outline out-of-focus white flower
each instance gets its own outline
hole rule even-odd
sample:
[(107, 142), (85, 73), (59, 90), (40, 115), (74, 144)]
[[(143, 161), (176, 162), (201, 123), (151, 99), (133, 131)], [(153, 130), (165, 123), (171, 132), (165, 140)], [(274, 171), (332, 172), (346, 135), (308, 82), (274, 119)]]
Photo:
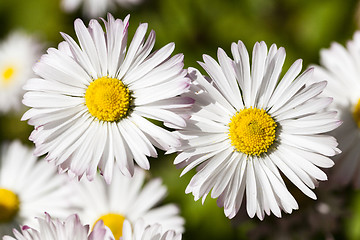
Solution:
[(117, 4), (122, 7), (128, 8), (138, 4), (142, 2), (144, 0), (62, 0), (61, 3), (61, 7), (67, 12), (73, 12), (80, 8), (80, 5), (82, 5), (82, 10), (84, 15), (90, 17), (101, 17), (105, 15), (106, 13), (116, 9), (117, 5)]
[(67, 12), (73, 12), (79, 8), (80, 8), (80, 5), (83, 5), (83, 14), (89, 17), (100, 17), (104, 15), (107, 11), (111, 11), (115, 7), (115, 3), (114, 0), (62, 0), (61, 3), (61, 7)]
[(324, 91), (324, 95), (332, 97), (334, 100), (331, 107), (339, 112), (338, 118), (344, 122), (340, 127), (334, 130), (334, 136), (338, 139), (340, 148), (343, 152), (335, 158), (336, 164), (336, 168), (333, 169), (334, 173), (332, 182), (334, 186), (343, 186), (352, 182), (356, 188), (360, 188), (360, 30), (354, 34), (353, 40), (348, 42), (346, 48), (338, 43), (333, 43), (329, 49), (322, 49), (320, 53), (320, 60), (321, 66), (314, 66), (314, 81), (321, 81), (325, 79), (328, 81), (328, 86)]
[(32, 226), (35, 222), (35, 217), (43, 216), (44, 212), (48, 212), (57, 217), (63, 217), (68, 216), (75, 207), (74, 202), (73, 193), (67, 182), (66, 176), (56, 174), (56, 168), (43, 161), (37, 161), (37, 159), (32, 153), (32, 149), (28, 149), (17, 141), (10, 144), (3, 145), (0, 160), (0, 236), (11, 233), (12, 229), (24, 224)]
[(33, 76), (32, 67), (40, 55), (40, 46), (33, 37), (21, 32), (14, 32), (0, 43), (0, 111), (5, 113), (11, 110), (19, 110), (22, 105), (21, 100), (24, 93), (23, 86), (28, 79)]
[(203, 202), (211, 190), (211, 198), (218, 198), (217, 204), (224, 208), (225, 215), (230, 218), (234, 217), (238, 211), (245, 195), (248, 215), (253, 218), (255, 214), (262, 220), (265, 214), (272, 213), (281, 218), (281, 209), (288, 214), (299, 207), (296, 200), (288, 190), (281, 174), (285, 176), (305, 194), (312, 199), (317, 199), (313, 190), (320, 180), (327, 180), (327, 176), (319, 167), (329, 168), (334, 165), (330, 157), (340, 152), (335, 138), (325, 134), (339, 126), (341, 122), (335, 118), (336, 112), (324, 110), (331, 102), (330, 98), (318, 97), (326, 85), (326, 81), (309, 84), (314, 69), (309, 69), (300, 75), (303, 61), (297, 60), (280, 80), (280, 76), (285, 57), (285, 50), (272, 45), (269, 50), (264, 42), (256, 43), (253, 49), (252, 62), (250, 67), (249, 55), (242, 41), (231, 45), (233, 59), (229, 58), (221, 48), (218, 49), (219, 64), (208, 55), (203, 55), (204, 63), (199, 63), (210, 76), (205, 78), (197, 69), (189, 68), (189, 75), (193, 82), (189, 96), (195, 99), (192, 116), (184, 129), (177, 132), (184, 140), (184, 144), (178, 149), (179, 153), (174, 162), (180, 167), (185, 167), (183, 174), (196, 167), (197, 171), (186, 188), (186, 193), (192, 193), (196, 200), (203, 197)]
[(129, 8), (136, 5), (141, 4), (139, 3), (144, 2), (147, 0), (114, 0), (122, 7), (124, 7)]

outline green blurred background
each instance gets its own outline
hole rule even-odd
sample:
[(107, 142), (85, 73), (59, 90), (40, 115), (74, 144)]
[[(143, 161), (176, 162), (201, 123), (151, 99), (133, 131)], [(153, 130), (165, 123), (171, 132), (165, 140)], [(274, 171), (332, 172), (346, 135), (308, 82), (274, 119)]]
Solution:
[[(149, 23), (149, 28), (155, 30), (157, 37), (155, 50), (170, 42), (176, 42), (175, 53), (185, 53), (185, 67), (193, 66), (198, 67), (197, 61), (201, 60), (204, 53), (216, 57), (217, 48), (221, 46), (229, 55), (231, 43), (240, 40), (244, 42), (250, 52), (255, 42), (264, 40), (269, 47), (272, 43), (285, 47), (287, 56), (283, 72), (298, 58), (303, 58), (305, 67), (312, 63), (318, 63), (320, 49), (329, 47), (332, 40), (343, 44), (351, 38), (354, 32), (360, 25), (359, 1), (351, 0), (194, 0), (144, 0), (144, 2), (130, 9), (118, 8), (110, 12), (117, 18), (123, 18), (130, 13), (130, 40), (140, 21)], [(312, 229), (313, 225), (310, 215), (318, 202), (306, 198), (295, 189), (291, 189), (299, 203), (300, 209), (289, 216), (279, 220), (272, 216), (266, 216), (264, 221), (249, 218), (244, 211), (244, 204), (236, 219), (231, 221), (224, 216), (222, 208), (217, 208), (215, 200), (208, 198), (202, 206), (201, 201), (194, 202), (192, 194), (186, 196), (184, 192), (193, 172), (179, 178), (181, 172), (172, 165), (173, 155), (164, 156), (161, 152), (159, 159), (151, 159), (151, 167), (150, 174), (154, 177), (162, 177), (169, 190), (166, 202), (174, 202), (178, 204), (186, 221), (186, 232), (182, 239), (271, 239), (281, 227), (300, 221), (291, 219), (298, 218), (301, 222), (289, 227), (289, 236), (282, 239), (360, 239), (360, 193), (349, 189), (333, 192), (329, 195), (320, 193), (315, 190), (319, 197), (319, 202), (334, 198), (334, 204), (330, 205), (330, 211), (334, 217), (334, 223), (324, 222), (332, 228), (327, 232)], [(74, 37), (73, 23), (76, 18), (82, 18), (87, 25), (89, 18), (83, 15), (82, 9), (70, 14), (60, 10), (60, 0), (0, 0), (0, 38), (4, 39), (11, 31), (21, 29), (36, 36), (43, 44), (44, 53), (48, 47), (56, 47), (62, 39), (59, 32), (66, 32)], [(20, 138), (23, 142), (32, 145), (27, 139), (32, 129), (24, 122), (19, 121), (22, 113), (11, 113), (0, 116), (0, 137), (2, 141)], [(257, 237), (259, 232), (264, 232), (263, 236)]]

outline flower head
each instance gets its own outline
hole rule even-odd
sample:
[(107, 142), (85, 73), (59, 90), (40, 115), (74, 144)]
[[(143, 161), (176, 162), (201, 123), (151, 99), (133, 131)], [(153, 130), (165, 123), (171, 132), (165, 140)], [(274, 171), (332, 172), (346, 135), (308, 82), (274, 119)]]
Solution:
[(4, 40), (0, 44), (0, 111), (5, 113), (11, 110), (19, 110), (21, 106), (21, 99), (24, 92), (22, 88), (28, 78), (33, 77), (32, 66), (36, 61), (39, 56), (40, 45), (35, 40), (35, 39), (21, 32), (15, 32), (11, 34)]
[(334, 163), (329, 157), (339, 153), (336, 138), (324, 134), (339, 126), (341, 122), (335, 118), (336, 113), (325, 109), (331, 102), (330, 98), (319, 97), (327, 82), (309, 84), (313, 69), (309, 69), (298, 76), (302, 67), (301, 60), (296, 61), (279, 81), (285, 57), (285, 50), (272, 45), (269, 50), (264, 42), (256, 43), (253, 50), (251, 68), (248, 53), (243, 43), (240, 41), (231, 45), (232, 54), (234, 59), (230, 59), (222, 49), (218, 49), (219, 64), (211, 56), (203, 55), (204, 62), (200, 64), (210, 77), (204, 77), (197, 69), (189, 68), (189, 75), (193, 82), (189, 95), (195, 100), (192, 115), (184, 129), (177, 131), (184, 140), (184, 144), (178, 149), (179, 153), (173, 162), (180, 167), (184, 167), (183, 174), (196, 167), (197, 171), (186, 188), (186, 193), (193, 193), (195, 200), (205, 197), (211, 192), (211, 198), (218, 198), (217, 204), (224, 208), (225, 215), (231, 219), (238, 212), (245, 194), (248, 215), (252, 218), (255, 214), (261, 219), (271, 212), (280, 218), (282, 210), (289, 213), (298, 208), (298, 204), (287, 188), (281, 174), (285, 176), (305, 194), (311, 198), (317, 199), (313, 191), (319, 180), (326, 180), (327, 176), (319, 167), (331, 167)]
[(51, 213), (55, 216), (59, 217), (63, 217), (70, 213), (71, 207), (75, 207), (75, 202), (72, 197), (73, 193), (67, 184), (67, 179), (63, 176), (58, 175), (55, 168), (42, 161), (37, 161), (37, 158), (33, 156), (31, 148), (30, 150), (16, 141), (7, 145), (3, 145), (2, 150), (2, 154), (0, 160), (0, 236), (10, 233), (12, 229), (24, 224), (30, 225), (34, 223), (34, 218), (38, 216), (42, 216), (45, 211)]
[(180, 145), (180, 140), (171, 132), (153, 123), (150, 119), (163, 122), (166, 126), (176, 128), (185, 126), (184, 111), (193, 103), (192, 99), (178, 96), (189, 88), (189, 80), (183, 67), (183, 56), (180, 54), (170, 57), (174, 49), (173, 42), (151, 54), (155, 41), (155, 32), (151, 31), (145, 42), (147, 24), (140, 24), (128, 48), (127, 43), (129, 16), (122, 20), (115, 20), (109, 13), (108, 21), (104, 21), (106, 31), (105, 34), (99, 22), (91, 19), (88, 29), (79, 18), (75, 23), (75, 30), (79, 41), (79, 45), (66, 34), (62, 34), (66, 41), (61, 43), (58, 50), (51, 48), (34, 67), (35, 73), (40, 77), (30, 79), (24, 87), (28, 92), (24, 96), (23, 103), (32, 108), (22, 116), (30, 124), (36, 126), (30, 138), (36, 145), (35, 155), (47, 154), (46, 159), (55, 163), (60, 169), (80, 178), (84, 173), (91, 181), (99, 168), (106, 181), (111, 182), (114, 165), (118, 165), (123, 175), (132, 176), (134, 172), (134, 160), (142, 169), (149, 169), (150, 165), (147, 156), (157, 157), (155, 146), (165, 150)]
[(346, 48), (337, 43), (333, 43), (330, 48), (321, 50), (320, 57), (321, 66), (314, 66), (315, 69), (313, 81), (317, 82), (327, 78), (328, 86), (324, 92), (323, 96), (330, 96), (334, 98), (331, 108), (339, 112), (337, 117), (344, 123), (340, 127), (334, 130), (334, 134), (338, 140), (342, 153), (334, 159), (337, 167), (333, 169), (334, 174), (332, 184), (334, 186), (343, 186), (352, 182), (356, 188), (360, 188), (360, 122), (360, 53), (360, 30), (354, 34), (353, 40), (349, 41)]
[(117, 170), (114, 174), (114, 179), (110, 184), (106, 184), (103, 178), (99, 176), (95, 178), (92, 182), (85, 181), (75, 182), (76, 190), (82, 203), (83, 209), (78, 213), (83, 222), (93, 226), (99, 221), (102, 221), (112, 232), (116, 240), (123, 236), (123, 225), (126, 220), (133, 225), (139, 218), (143, 219), (145, 225), (149, 225), (157, 223), (161, 225), (164, 231), (172, 229), (177, 232), (182, 232), (184, 222), (183, 218), (179, 216), (179, 208), (173, 204), (169, 204), (156, 207), (166, 195), (167, 191), (160, 179), (155, 179), (151, 180), (144, 185), (145, 175), (145, 171), (139, 168), (135, 168), (135, 172), (132, 178), (125, 177)]

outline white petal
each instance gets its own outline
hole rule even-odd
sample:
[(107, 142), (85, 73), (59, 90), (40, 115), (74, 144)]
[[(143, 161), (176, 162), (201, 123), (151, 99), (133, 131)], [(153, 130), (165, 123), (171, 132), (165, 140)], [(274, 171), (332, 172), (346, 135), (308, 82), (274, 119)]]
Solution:
[(144, 24), (140, 24), (135, 33), (133, 38), (131, 42), (125, 58), (120, 67), (120, 68), (116, 74), (118, 79), (122, 79), (125, 74), (129, 69), (134, 60), (134, 58), (138, 50), (142, 44), (143, 44), (148, 25), (147, 23), (142, 23)]
[(250, 102), (250, 91), (244, 91), (251, 89), (251, 85), (250, 66), (248, 51), (246, 49), (245, 45), (240, 41), (238, 41), (238, 44), (234, 43), (232, 43), (231, 47), (231, 51), (234, 58), (235, 71), (240, 88), (243, 90), (243, 98), (244, 104), (246, 107), (250, 107), (251, 103)]
[[(268, 106), (270, 97), (271, 97), (272, 93), (273, 93), (281, 73), (282, 67), (284, 63), (286, 54), (284, 48), (279, 48), (279, 49), (276, 53), (276, 55), (272, 58), (268, 64), (267, 69), (267, 71), (262, 82), (262, 86), (260, 88), (260, 92), (262, 88), (263, 90), (263, 94), (259, 93), (259, 102), (258, 107), (264, 109)], [(276, 48), (275, 44), (271, 46), (270, 50), (274, 48)], [(270, 60), (269, 55), (267, 61), (269, 58)], [(270, 56), (270, 51), (269, 54)]]
[[(267, 106), (270, 107), (278, 103), (278, 102), (281, 97), (282, 99), (284, 94), (296, 77), (300, 72), (302, 68), (302, 61), (303, 60), (299, 59), (298, 60), (294, 62), (284, 76), (279, 82), (279, 83), (272, 95)], [(301, 74), (304, 75), (304, 74), (305, 73)]]
[(222, 94), (215, 89), (201, 74), (198, 70), (193, 68), (189, 68), (189, 75), (192, 80), (195, 81), (199, 82), (209, 93), (213, 98), (217, 101), (232, 115), (233, 112), (234, 114), (234, 109), (229, 103), (222, 95)]
[(258, 42), (254, 45), (252, 57), (251, 74), (250, 102), (250, 106), (246, 106), (248, 107), (253, 106), (253, 107), (257, 107), (257, 103), (256, 99), (258, 98), (259, 90), (265, 71), (265, 62), (267, 54), (267, 47), (265, 43), (263, 42), (258, 43)]
[(256, 178), (253, 164), (252, 159), (248, 159), (247, 161), (246, 174), (246, 194), (247, 208), (247, 212), (250, 217), (253, 218), (256, 212), (257, 204), (258, 204), (257, 199), (257, 190), (258, 186), (256, 184)]
[(81, 19), (76, 19), (74, 23), (75, 31), (80, 44), (81, 48), (83, 51), (88, 57), (89, 61), (90, 61), (93, 68), (98, 75), (96, 76), (93, 75), (94, 79), (95, 78), (103, 77), (101, 75), (100, 61), (102, 61), (99, 59), (95, 44), (90, 34), (88, 29), (85, 26)]
[(316, 195), (308, 188), (296, 174), (293, 170), (289, 168), (289, 167), (284, 161), (284, 157), (274, 153), (275, 154), (272, 154), (271, 158), (274, 162), (289, 180), (301, 190), (304, 194), (313, 199), (316, 199)]

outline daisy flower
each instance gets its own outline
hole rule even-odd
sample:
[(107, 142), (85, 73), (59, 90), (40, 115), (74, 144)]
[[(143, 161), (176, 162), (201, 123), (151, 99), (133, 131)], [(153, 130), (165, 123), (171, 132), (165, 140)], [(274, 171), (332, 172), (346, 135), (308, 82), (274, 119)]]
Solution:
[(82, 202), (83, 210), (78, 213), (83, 222), (92, 226), (101, 219), (107, 227), (109, 227), (117, 240), (122, 236), (123, 223), (126, 219), (132, 224), (138, 219), (142, 218), (146, 225), (159, 223), (164, 231), (172, 229), (178, 232), (182, 232), (184, 222), (183, 218), (179, 216), (179, 208), (173, 204), (169, 204), (156, 207), (165, 196), (167, 192), (166, 187), (162, 183), (160, 179), (155, 179), (151, 180), (144, 185), (145, 175), (145, 171), (139, 168), (135, 168), (135, 172), (133, 178), (129, 178), (124, 176), (118, 172), (114, 172), (114, 178), (111, 184), (106, 184), (103, 178), (99, 176), (95, 178), (93, 182), (86, 181), (74, 182), (79, 197), (79, 201)]
[(74, 198), (71, 197), (73, 193), (66, 183), (66, 177), (56, 174), (56, 169), (48, 164), (44, 161), (38, 161), (32, 154), (33, 150), (21, 145), (17, 140), (8, 145), (3, 145), (0, 160), (0, 236), (10, 233), (12, 229), (24, 224), (34, 224), (36, 216), (42, 216), (45, 211), (50, 213), (55, 216), (60, 217), (65, 217), (70, 213)]
[(108, 231), (101, 222), (97, 223), (89, 236), (89, 226), (87, 225), (83, 226), (80, 221), (79, 217), (75, 214), (68, 217), (64, 222), (57, 219), (52, 219), (49, 214), (46, 214), (45, 219), (38, 218), (39, 226), (39, 230), (34, 229), (27, 226), (26, 225), (22, 227), (21, 232), (15, 229), (13, 232), (15, 237), (5, 236), (4, 235), (3, 240), (74, 240), (72, 239), (81, 240), (111, 240), (111, 237), (107, 237)]
[(32, 66), (40, 55), (39, 53), (40, 45), (31, 37), (21, 32), (15, 32), (11, 34), (4, 40), (0, 44), (0, 112), (6, 113), (11, 110), (19, 110), (22, 105), (21, 102), (22, 96), (24, 92), (22, 88), (28, 78), (33, 77)]
[(348, 185), (351, 181), (356, 188), (360, 188), (360, 52), (360, 33), (359, 31), (354, 34), (353, 40), (349, 41), (346, 48), (337, 43), (333, 43), (330, 48), (321, 50), (320, 55), (320, 60), (321, 66), (314, 66), (314, 81), (321, 81), (327, 78), (328, 86), (324, 92), (324, 96), (331, 96), (335, 99), (330, 107), (339, 112), (338, 117), (344, 123), (332, 133), (338, 139), (340, 148), (342, 149), (342, 153), (335, 158), (337, 168), (334, 169), (333, 183), (338, 186)]
[(34, 67), (34, 71), (40, 77), (30, 79), (24, 87), (27, 91), (24, 96), (23, 103), (32, 108), (21, 118), (36, 127), (29, 138), (35, 143), (37, 156), (48, 153), (46, 159), (55, 163), (63, 171), (68, 171), (69, 175), (81, 176), (86, 174), (89, 180), (93, 180), (98, 167), (107, 182), (111, 182), (114, 164), (118, 165), (123, 175), (132, 176), (134, 172), (134, 160), (142, 169), (149, 169), (150, 165), (147, 156), (157, 157), (156, 147), (165, 150), (181, 144), (177, 136), (173, 133), (153, 123), (150, 119), (163, 122), (166, 127), (179, 128), (185, 126), (185, 111), (192, 105), (193, 99), (178, 96), (188, 90), (190, 83), (183, 65), (183, 54), (170, 57), (175, 45), (171, 43), (152, 53), (151, 52), (155, 42), (155, 32), (151, 31), (145, 42), (147, 23), (140, 24), (129, 47), (126, 49), (129, 20), (129, 16), (122, 20), (115, 20), (109, 13), (108, 21), (104, 21), (106, 34), (97, 20), (91, 20), (88, 29), (80, 19), (75, 20), (75, 29), (80, 46), (69, 36), (63, 33), (65, 41), (60, 44), (59, 49), (50, 48), (48, 51)]
[(197, 69), (189, 68), (189, 75), (193, 82), (191, 97), (195, 99), (192, 115), (184, 129), (178, 132), (184, 140), (184, 144), (178, 149), (180, 152), (173, 162), (180, 167), (185, 167), (182, 175), (197, 166), (197, 172), (192, 178), (186, 189), (186, 193), (192, 193), (197, 201), (201, 196), (204, 200), (211, 190), (211, 198), (218, 198), (217, 202), (220, 207), (224, 207), (225, 215), (230, 218), (234, 217), (238, 211), (245, 195), (248, 215), (253, 218), (255, 214), (261, 219), (271, 212), (281, 218), (281, 210), (289, 214), (294, 209), (298, 209), (298, 204), (285, 185), (281, 173), (285, 176), (305, 194), (311, 198), (317, 199), (313, 191), (319, 180), (327, 180), (327, 176), (319, 167), (329, 168), (334, 164), (329, 157), (339, 153), (336, 138), (323, 134), (340, 126), (340, 121), (335, 118), (336, 113), (324, 110), (331, 102), (330, 98), (318, 97), (326, 85), (326, 81), (307, 85), (314, 69), (308, 69), (298, 76), (302, 68), (302, 60), (297, 60), (279, 81), (285, 57), (285, 50), (274, 45), (268, 50), (264, 42), (256, 43), (253, 49), (252, 64), (250, 69), (249, 55), (242, 41), (231, 45), (231, 50), (234, 60), (230, 59), (222, 49), (218, 49), (219, 64), (208, 55), (203, 55), (204, 63), (199, 63), (210, 76), (205, 78)]
[(168, 230), (164, 233), (163, 234), (162, 227), (160, 224), (147, 225), (146, 227), (144, 220), (140, 219), (135, 222), (133, 230), (129, 221), (125, 220), (123, 226), (123, 236), (121, 240), (172, 240), (179, 240), (183, 239), (181, 233), (176, 233), (176, 232), (172, 230)]

